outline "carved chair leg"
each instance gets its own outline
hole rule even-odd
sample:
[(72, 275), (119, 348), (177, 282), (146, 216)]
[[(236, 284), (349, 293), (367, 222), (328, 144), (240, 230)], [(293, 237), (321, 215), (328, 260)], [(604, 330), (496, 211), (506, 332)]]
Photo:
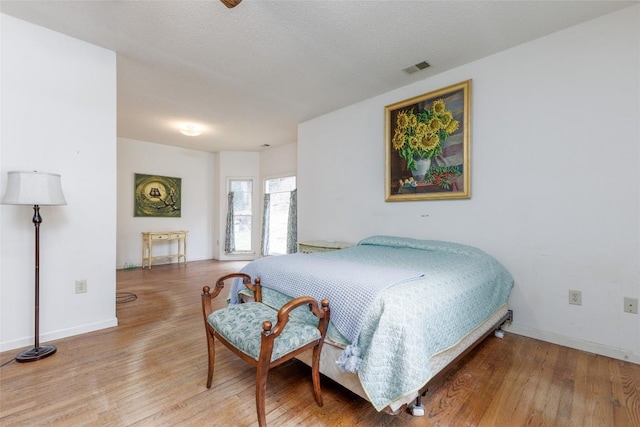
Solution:
[(207, 336), (208, 358), (208, 365), (207, 386), (208, 390), (211, 387), (215, 361), (215, 344), (213, 336), (211, 332), (207, 329)]
[(267, 378), (269, 369), (268, 364), (262, 363), (258, 363), (256, 377), (256, 407), (259, 427), (266, 427), (266, 411), (265, 402), (266, 390)]
[(317, 344), (313, 349), (312, 362), (312, 378), (314, 393), (314, 397), (318, 406), (322, 407), (323, 403), (321, 391), (320, 378), (319, 364), (321, 351), (321, 344)]

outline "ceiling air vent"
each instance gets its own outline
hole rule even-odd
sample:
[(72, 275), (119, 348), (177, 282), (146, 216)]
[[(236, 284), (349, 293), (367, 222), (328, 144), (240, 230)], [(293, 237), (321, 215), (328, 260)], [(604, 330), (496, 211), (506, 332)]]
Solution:
[(425, 61), (421, 62), (406, 68), (402, 71), (404, 71), (409, 74), (412, 74), (416, 72), (427, 68), (431, 66)]

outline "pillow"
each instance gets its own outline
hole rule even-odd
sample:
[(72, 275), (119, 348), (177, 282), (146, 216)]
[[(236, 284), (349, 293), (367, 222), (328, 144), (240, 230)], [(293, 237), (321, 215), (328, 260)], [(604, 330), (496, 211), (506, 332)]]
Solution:
[(439, 252), (443, 252), (473, 257), (487, 257), (486, 253), (479, 249), (471, 246), (450, 242), (431, 240), (422, 240), (404, 237), (380, 235), (371, 236), (361, 240), (357, 245), (384, 246), (396, 248), (406, 248), (429, 251)]

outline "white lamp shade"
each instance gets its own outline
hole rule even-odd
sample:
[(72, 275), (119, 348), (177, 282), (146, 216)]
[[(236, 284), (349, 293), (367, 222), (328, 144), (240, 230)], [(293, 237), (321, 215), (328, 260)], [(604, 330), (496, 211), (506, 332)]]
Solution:
[(62, 191), (61, 184), (61, 176), (57, 174), (38, 172), (10, 171), (8, 173), (7, 188), (1, 202), (2, 204), (21, 205), (65, 205), (67, 204)]

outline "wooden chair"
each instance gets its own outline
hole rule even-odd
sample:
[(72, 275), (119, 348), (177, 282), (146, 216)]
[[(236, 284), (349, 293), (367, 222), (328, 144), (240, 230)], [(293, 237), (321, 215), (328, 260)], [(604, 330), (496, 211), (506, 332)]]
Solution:
[[(203, 287), (202, 300), (202, 307), (208, 347), (208, 365), (207, 388), (211, 387), (214, 368), (215, 354), (214, 337), (241, 358), (257, 368), (256, 379), (256, 406), (259, 426), (266, 426), (265, 400), (267, 376), (270, 369), (287, 361), (306, 350), (313, 349), (312, 362), (312, 380), (315, 400), (319, 406), (323, 405), (321, 393), (319, 365), (320, 356), (330, 317), (329, 302), (322, 299), (320, 307), (313, 297), (300, 297), (290, 301), (277, 310), (262, 303), (261, 287), (259, 277), (252, 285), (250, 276), (242, 273), (231, 273), (218, 279), (212, 294), (209, 286)], [(255, 301), (232, 305), (212, 312), (211, 300), (217, 296), (224, 287), (224, 281), (241, 277), (243, 282), (254, 294)], [(319, 319), (317, 327), (289, 317), (293, 309), (308, 304), (310, 311)]]

